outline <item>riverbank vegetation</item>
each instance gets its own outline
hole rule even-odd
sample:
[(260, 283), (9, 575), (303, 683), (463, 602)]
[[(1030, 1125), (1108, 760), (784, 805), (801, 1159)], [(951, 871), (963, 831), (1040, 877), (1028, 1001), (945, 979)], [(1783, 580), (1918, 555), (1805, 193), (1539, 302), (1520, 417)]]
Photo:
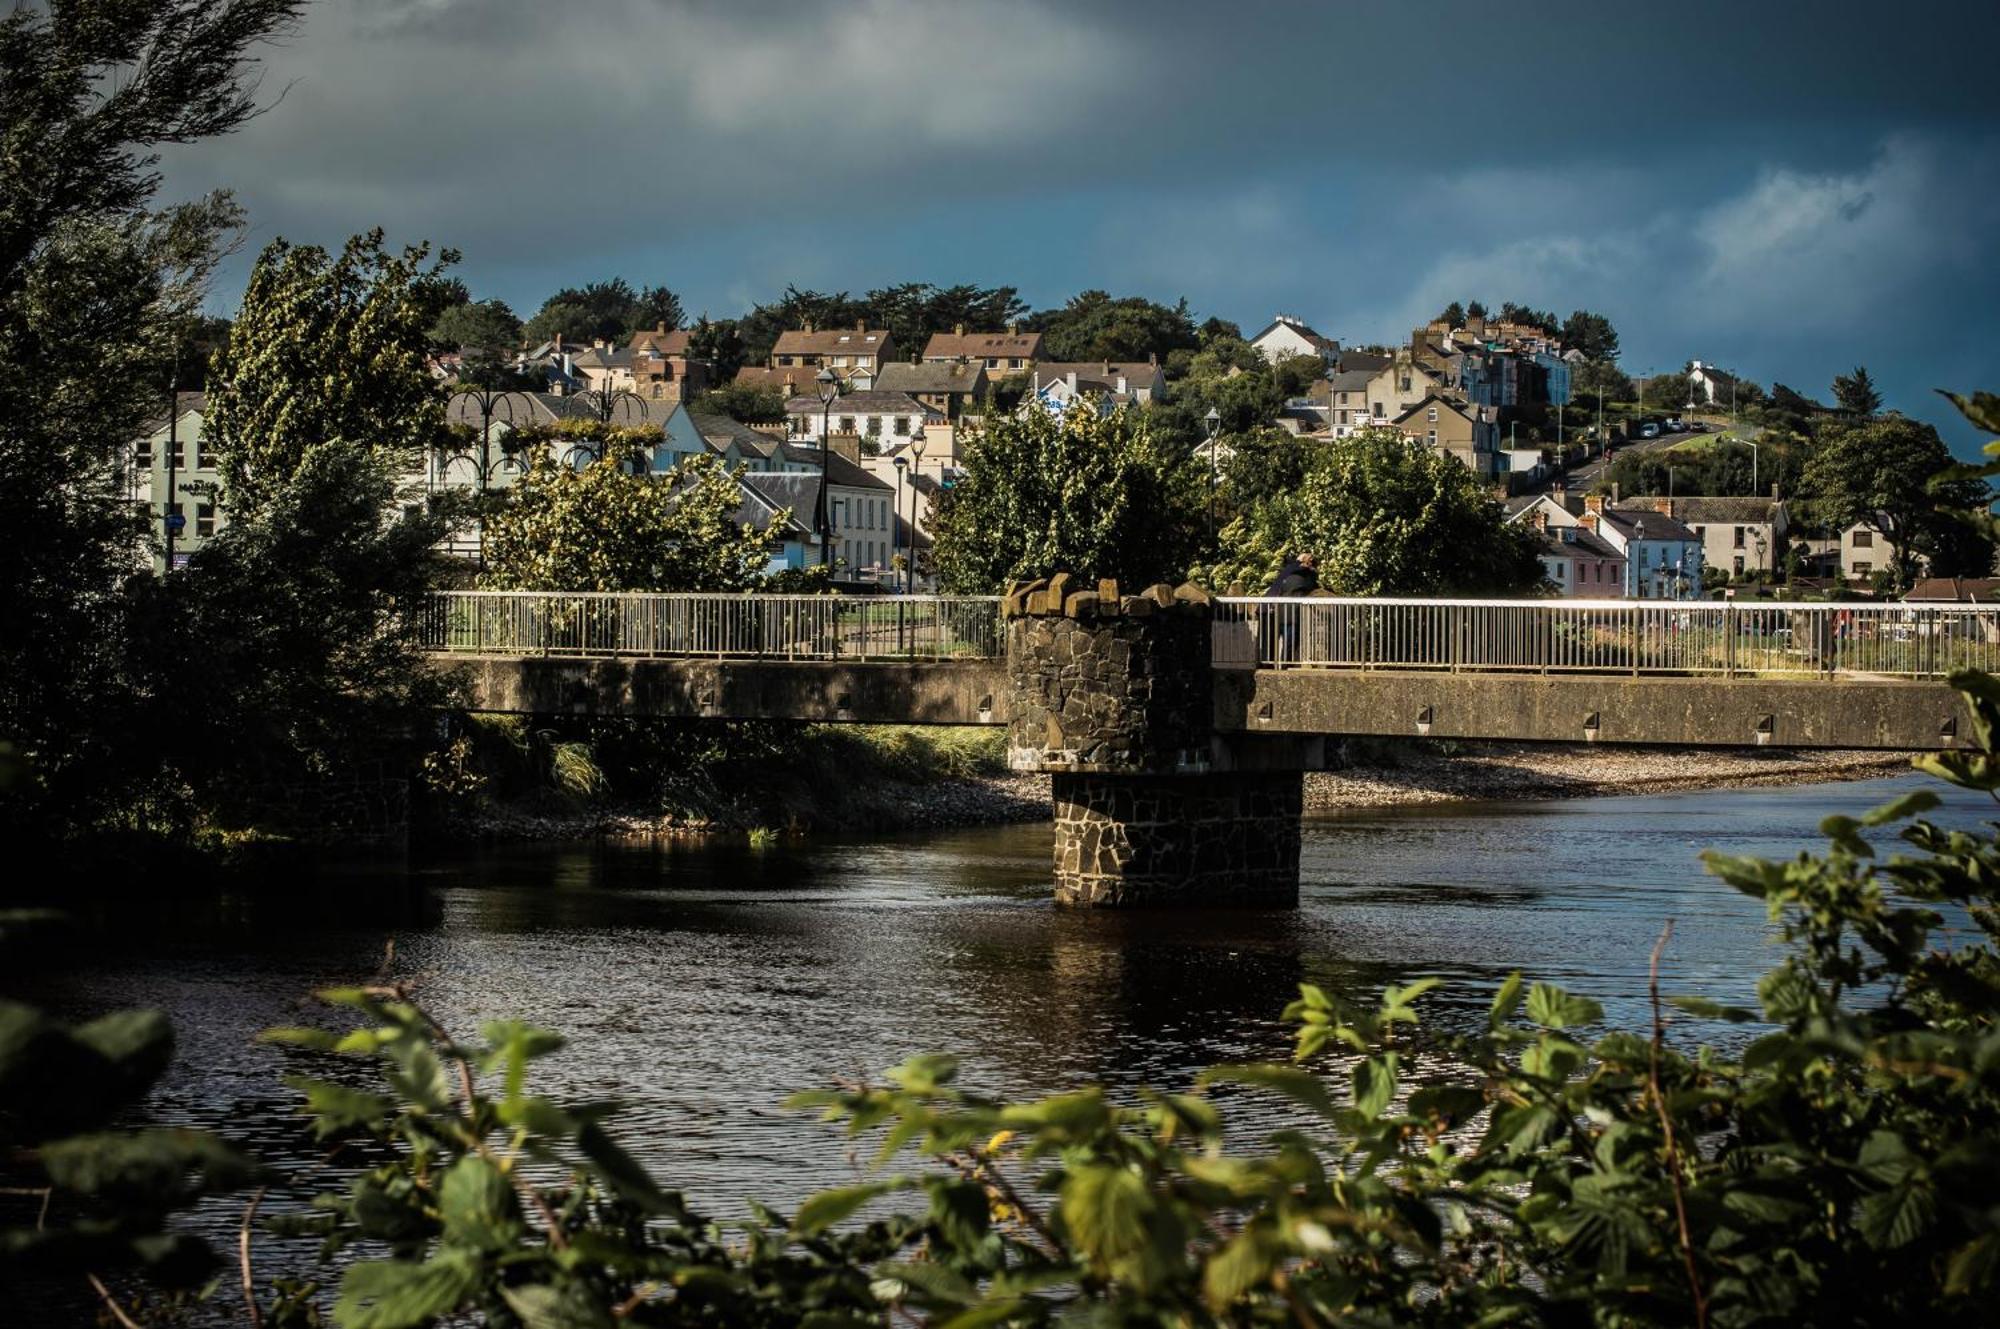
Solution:
[[(1712, 1326), (1988, 1323), (2000, 1271), (2000, 947), (2000, 837), (1927, 822), (1937, 796), (1921, 789), (1860, 819), (1829, 817), (1825, 851), (1781, 863), (1709, 853), (1711, 872), (1767, 905), (1783, 949), (1751, 1009), (1653, 991), (1650, 1027), (1609, 1029), (1597, 1003), (1517, 974), (1499, 986), (1479, 1027), (1454, 1033), (1424, 1024), (1434, 977), (1391, 983), (1375, 1004), (1348, 1009), (1308, 983), (1285, 1015), (1296, 1031), (1295, 1063), (1216, 1066), (1185, 1091), (1115, 1096), (1088, 1084), (1027, 1104), (987, 1098), (949, 1056), (914, 1057), (878, 1080), (803, 1091), (788, 1104), (829, 1122), (828, 1147), (868, 1158), (862, 1179), (729, 1229), (700, 1214), (621, 1145), (612, 1107), (558, 1103), (535, 1094), (534, 1063), (562, 1046), (559, 1036), (511, 1019), (450, 1031), (427, 1013), (422, 985), (394, 978), (320, 994), (338, 1017), (270, 1032), (311, 1129), (352, 1164), (305, 1208), (262, 1209), (273, 1176), (242, 1145), (200, 1132), (107, 1129), (161, 1072), (172, 1037), (160, 1018), (134, 1011), (71, 1028), (20, 1006), (0, 1006), (0, 1130), (18, 1171), (0, 1202), (0, 1269), (142, 1324), (168, 1311), (278, 1326), (384, 1329), (452, 1322), (565, 1326), (779, 1323), (1013, 1325), (1068, 1323)], [(2000, 795), (2000, 681), (1959, 675), (1976, 746), (1924, 760), (1925, 770), (1959, 788)], [(174, 1225), (174, 1214), (233, 1195), (245, 1208), (234, 1266)], [(1227, 1127), (1242, 1094), (1277, 1095), (1294, 1123), (1254, 1144)], [(268, 1267), (263, 1232), (320, 1237), (326, 1273)], [(1741, 1026), (1740, 1054), (1692, 1046), (1676, 1020)], [(0, 941), (18, 943), (37, 920), (10, 919)]]

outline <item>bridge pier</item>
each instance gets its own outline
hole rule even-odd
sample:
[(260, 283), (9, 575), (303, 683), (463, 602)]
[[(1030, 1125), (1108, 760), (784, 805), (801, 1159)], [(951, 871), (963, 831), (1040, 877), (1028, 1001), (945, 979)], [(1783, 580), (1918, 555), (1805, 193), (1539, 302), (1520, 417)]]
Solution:
[(1054, 881), (1057, 903), (1081, 907), (1176, 905), (1294, 906), (1297, 901), (1303, 771), (1316, 740), (1227, 739), (1215, 732), (1211, 601), (1199, 588), (1156, 586), (1137, 596), (1121, 596), (1114, 582), (1083, 588), (1062, 576), (1012, 587), (1003, 601), (1010, 700), (1009, 764), (1015, 770), (1051, 773), (1055, 823)]

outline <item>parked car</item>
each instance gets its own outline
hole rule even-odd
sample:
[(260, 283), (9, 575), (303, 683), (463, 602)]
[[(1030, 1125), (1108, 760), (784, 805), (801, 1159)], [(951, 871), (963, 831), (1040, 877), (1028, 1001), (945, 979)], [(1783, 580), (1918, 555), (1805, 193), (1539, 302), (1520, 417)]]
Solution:
[(1680, 417), (1670, 417), (1665, 423), (1665, 431), (1669, 433), (1684, 432), (1686, 427)]
[(1649, 422), (1639, 426), (1638, 437), (1642, 439), (1654, 439), (1660, 437), (1661, 432), (1660, 425)]
[(1699, 421), (1691, 421), (1686, 425), (1687, 431), (1693, 433), (1704, 433), (1709, 432), (1711, 426)]

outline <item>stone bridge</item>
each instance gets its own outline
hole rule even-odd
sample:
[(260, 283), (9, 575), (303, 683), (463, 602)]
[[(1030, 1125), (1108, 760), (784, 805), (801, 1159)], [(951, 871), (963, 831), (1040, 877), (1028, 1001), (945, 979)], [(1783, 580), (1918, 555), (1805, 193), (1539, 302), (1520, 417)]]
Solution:
[(1952, 668), (2000, 668), (2000, 625), (1991, 609), (1602, 602), (1456, 602), (1214, 599), (1191, 585), (1123, 596), (1112, 582), (1081, 586), (1063, 577), (1012, 587), (1004, 598), (441, 595), (428, 613), (426, 637), (440, 664), (463, 674), (474, 709), (515, 713), (1007, 726), (1010, 765), (1053, 775), (1057, 899), (1079, 905), (1185, 902), (1296, 903), (1302, 772), (1323, 766), (1327, 737), (1408, 735), (1482, 740), (1923, 750), (1959, 745), (1964, 703), (1943, 680)]

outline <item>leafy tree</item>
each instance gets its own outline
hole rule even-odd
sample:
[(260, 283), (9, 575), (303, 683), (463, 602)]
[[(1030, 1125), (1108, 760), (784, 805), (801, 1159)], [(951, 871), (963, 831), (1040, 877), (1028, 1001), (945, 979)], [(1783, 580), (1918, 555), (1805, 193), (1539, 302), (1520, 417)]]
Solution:
[(1061, 309), (1039, 311), (1027, 323), (1044, 334), (1044, 358), (1059, 362), (1138, 360), (1157, 354), (1163, 361), (1177, 349), (1198, 350), (1202, 344), (1185, 300), (1170, 308), (1138, 297), (1114, 298), (1102, 290), (1089, 290), (1076, 295)]
[(719, 383), (728, 384), (741, 366), (747, 362), (747, 350), (734, 319), (711, 320), (704, 313), (690, 330), (689, 351), (691, 357), (709, 362), (713, 367)]
[(778, 301), (754, 306), (737, 324), (747, 363), (762, 363), (766, 361), (780, 333), (808, 325), (823, 328), (851, 326), (869, 315), (865, 302), (852, 299), (847, 292), (830, 294), (789, 286)]
[(497, 298), (480, 302), (461, 302), (450, 305), (439, 314), (429, 330), (430, 342), (440, 349), (497, 356), (519, 346), (523, 325), (507, 304)]
[(1875, 523), (1891, 546), (1897, 585), (1908, 587), (1918, 556), (1940, 551), (1959, 564), (1968, 556), (1957, 538), (1957, 519), (1939, 514), (1938, 508), (1984, 511), (1992, 497), (1984, 478), (1961, 470), (1933, 426), (1893, 415), (1825, 430), (1805, 464), (1798, 492), (1809, 522), (1831, 532), (1863, 520)]
[(1467, 303), (1465, 311), (1467, 318), (1484, 318), (1488, 316), (1488, 310), (1480, 301), (1474, 300)]
[(457, 257), (448, 250), (430, 267), (426, 246), (390, 253), (379, 230), (351, 239), (336, 258), (316, 246), (293, 246), (280, 239), (265, 248), (251, 274), (228, 345), (216, 358), (217, 389), (210, 398), (207, 426), (221, 458), (231, 521), (247, 516), (275, 498), (315, 447), (354, 446), (380, 454), (393, 469), (414, 470), (444, 434), (445, 401), (425, 368), (441, 267)]
[(1691, 401), (1696, 399), (1694, 386), (1686, 370), (1655, 375), (1646, 380), (1644, 387), (1644, 399), (1648, 410), (1666, 413), (1678, 413)]
[(1057, 415), (1032, 405), (1016, 416), (991, 415), (965, 447), (964, 478), (943, 493), (934, 522), (935, 562), (946, 587), (958, 593), (992, 593), (1009, 581), (1066, 571), (1082, 578), (1115, 578), (1129, 587), (1179, 579), (1201, 544), (1206, 524), (1206, 475), (1184, 454), (1161, 445), (1144, 413), (1127, 407), (1102, 416), (1082, 405)]
[[(0, 799), (0, 824), (10, 836), (51, 833), (91, 820), (111, 793), (112, 766), (131, 754), (128, 690), (115, 672), (124, 629), (117, 588), (142, 563), (148, 525), (133, 512), (124, 481), (126, 447), (165, 411), (176, 350), (200, 334), (196, 313), (223, 239), (241, 220), (225, 195), (157, 208), (157, 149), (228, 134), (256, 112), (248, 55), (260, 41), (291, 26), (299, 0), (76, 0), (62, 5), (13, 5), (0, 18), (0, 426), (0, 486), (8, 495), (8, 563), (0, 587), (0, 736), (31, 762), (36, 776)], [(180, 386), (200, 382), (199, 367), (183, 360)]]
[(1636, 386), (1610, 359), (1592, 359), (1578, 366), (1573, 378), (1573, 388), (1576, 393), (1588, 396), (1598, 403), (1608, 400), (1632, 401), (1637, 397)]
[(551, 295), (525, 327), (525, 337), (536, 344), (558, 335), (584, 344), (598, 339), (621, 344), (638, 331), (651, 329), (662, 324), (672, 330), (680, 327), (685, 317), (677, 294), (664, 287), (648, 287), (637, 291), (624, 278), (618, 277), (577, 288), (564, 288)]
[(1861, 417), (1872, 417), (1880, 412), (1882, 399), (1865, 367), (1857, 366), (1851, 375), (1836, 375), (1833, 381), (1833, 391), (1838, 408), (1850, 415)]
[(1464, 326), (1466, 319), (1466, 309), (1459, 301), (1453, 301), (1445, 307), (1436, 320), (1443, 322), (1453, 329)]
[(786, 419), (785, 399), (778, 389), (731, 383), (705, 391), (694, 404), (699, 409), (725, 415), (742, 423), (781, 423)]
[(1561, 326), (1553, 313), (1537, 310), (1531, 307), (1510, 302), (1504, 302), (1499, 319), (1503, 322), (1511, 322), (1537, 328), (1551, 335), (1555, 335)]
[(1578, 350), (1589, 360), (1609, 362), (1617, 360), (1620, 351), (1618, 334), (1608, 318), (1602, 315), (1579, 309), (1575, 311), (1562, 324), (1559, 336), (1565, 347)]
[(1507, 522), (1476, 476), (1461, 464), (1391, 429), (1373, 429), (1316, 445), (1300, 478), (1254, 505), (1223, 532), (1223, 556), (1207, 573), (1211, 585), (1264, 585), (1287, 553), (1312, 552), (1318, 556), (1321, 588), (1347, 595), (1519, 594), (1539, 587), (1543, 576), (1532, 534)]
[(1211, 343), (1218, 340), (1244, 340), (1242, 329), (1237, 323), (1217, 317), (1210, 317), (1201, 324), (1197, 334), (1204, 349)]
[(631, 474), (612, 457), (578, 468), (540, 457), (512, 488), (508, 505), (488, 521), (486, 584), (497, 589), (587, 591), (723, 591), (751, 589), (769, 559), (766, 537), (735, 519), (742, 495), (735, 476), (713, 456), (691, 455), (663, 475)]

